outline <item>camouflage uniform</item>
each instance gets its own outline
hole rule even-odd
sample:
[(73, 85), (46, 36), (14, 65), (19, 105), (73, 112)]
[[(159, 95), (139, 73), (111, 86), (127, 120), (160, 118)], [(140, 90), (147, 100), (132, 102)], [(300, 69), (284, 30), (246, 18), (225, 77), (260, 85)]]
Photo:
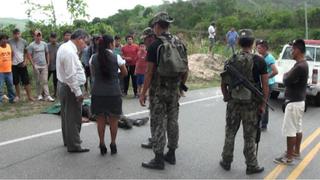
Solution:
[(241, 103), (230, 100), (227, 104), (226, 120), (225, 133), (225, 141), (223, 149), (222, 156), (224, 162), (231, 163), (233, 160), (234, 143), (236, 134), (240, 126), (241, 120), (242, 120), (244, 139), (244, 147), (243, 152), (246, 159), (246, 163), (248, 167), (254, 167), (258, 166), (258, 164), (255, 152), (255, 141), (257, 130), (256, 131), (257, 123), (257, 119), (258, 105), (255, 103)]
[(180, 79), (160, 77), (155, 73), (152, 79), (149, 95), (150, 97), (150, 122), (151, 132), (153, 144), (153, 151), (156, 153), (163, 153), (166, 143), (166, 132), (168, 137), (168, 149), (176, 149), (178, 145), (179, 131), (178, 123), (179, 105), (179, 89)]

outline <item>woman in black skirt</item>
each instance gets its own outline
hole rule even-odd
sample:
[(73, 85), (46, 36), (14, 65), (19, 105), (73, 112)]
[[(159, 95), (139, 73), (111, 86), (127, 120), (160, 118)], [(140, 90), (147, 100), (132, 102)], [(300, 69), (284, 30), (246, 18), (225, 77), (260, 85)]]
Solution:
[(122, 76), (127, 76), (127, 71), (125, 65), (118, 66), (117, 56), (112, 53), (112, 49), (114, 48), (114, 40), (112, 36), (108, 35), (105, 35), (99, 39), (98, 52), (92, 56), (91, 66), (92, 74), (94, 78), (92, 90), (91, 105), (92, 114), (96, 116), (98, 133), (100, 141), (100, 144), (99, 144), (101, 155), (105, 155), (107, 153), (107, 149), (104, 140), (106, 123), (109, 121), (110, 128), (111, 142), (110, 146), (111, 154), (117, 154), (116, 140), (118, 125), (118, 121), (122, 112), (122, 104), (121, 93), (118, 75), (118, 69), (120, 69)]

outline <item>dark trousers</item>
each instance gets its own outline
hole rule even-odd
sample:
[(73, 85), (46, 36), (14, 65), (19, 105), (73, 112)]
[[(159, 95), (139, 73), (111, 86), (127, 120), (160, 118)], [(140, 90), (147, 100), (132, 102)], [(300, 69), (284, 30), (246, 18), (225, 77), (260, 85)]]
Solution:
[(57, 81), (58, 83), (56, 71), (51, 71), (51, 69), (48, 73), (48, 82), (51, 76), (51, 74), (52, 74), (54, 89), (54, 96), (58, 95), (57, 94)]
[(69, 152), (70, 151), (81, 149), (81, 144), (80, 133), (81, 129), (82, 111), (82, 103), (78, 102), (74, 94), (69, 87), (69, 86), (63, 83), (59, 82), (58, 87), (59, 85), (59, 95), (61, 106), (61, 119), (62, 133), (64, 145), (66, 145)]
[(128, 75), (124, 78), (124, 93), (127, 94), (128, 92), (130, 78), (131, 76), (132, 85), (135, 96), (137, 93), (137, 89), (136, 76), (134, 75), (135, 69), (135, 65), (128, 65), (127, 67), (128, 71)]

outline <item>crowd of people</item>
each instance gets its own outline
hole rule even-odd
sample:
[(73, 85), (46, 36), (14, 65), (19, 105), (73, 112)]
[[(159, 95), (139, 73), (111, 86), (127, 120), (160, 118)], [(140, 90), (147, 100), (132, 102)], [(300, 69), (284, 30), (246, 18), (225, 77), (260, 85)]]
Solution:
[[(169, 32), (170, 24), (175, 20), (165, 12), (160, 12), (151, 19), (149, 26), (143, 31), (139, 45), (134, 43), (134, 35), (130, 34), (125, 37), (126, 45), (121, 45), (121, 36), (102, 35), (90, 37), (86, 31), (78, 29), (73, 32), (67, 31), (63, 34), (63, 42), (57, 43), (57, 33), (51, 32), (48, 43), (42, 42), (42, 33), (38, 29), (34, 33), (34, 41), (28, 45), (21, 37), (18, 29), (13, 30), (13, 38), (8, 41), (8, 35), (0, 34), (0, 98), (2, 98), (2, 86), (6, 83), (10, 103), (18, 102), (21, 97), (19, 87), (20, 83), (24, 86), (29, 100), (34, 101), (31, 91), (27, 68), (27, 61), (32, 64), (36, 85), (37, 100), (54, 101), (57, 96), (61, 104), (61, 122), (63, 143), (69, 153), (80, 153), (86, 152), (90, 150), (81, 146), (82, 142), (80, 137), (81, 125), (81, 113), (82, 103), (86, 93), (90, 92), (92, 113), (96, 120), (101, 156), (107, 153), (105, 142), (105, 132), (106, 124), (110, 124), (110, 145), (111, 155), (118, 153), (116, 142), (118, 122), (122, 114), (122, 97), (128, 95), (129, 83), (131, 78), (134, 97), (139, 98), (140, 106), (146, 106), (147, 95), (149, 99), (151, 137), (146, 144), (142, 144), (142, 147), (152, 148), (155, 156), (149, 161), (141, 163), (143, 167), (162, 170), (165, 166), (165, 161), (171, 164), (176, 164), (175, 152), (178, 146), (179, 132), (178, 120), (180, 91), (187, 79), (188, 69), (187, 50), (181, 40)], [(265, 169), (257, 163), (255, 140), (258, 126), (267, 131), (268, 119), (268, 108), (267, 104), (277, 71), (274, 58), (268, 51), (268, 43), (264, 40), (256, 41), (251, 29), (240, 30), (238, 34), (233, 27), (226, 36), (229, 48), (233, 50), (233, 56), (226, 62), (224, 70), (221, 74), (221, 90), (223, 94), (223, 100), (227, 102), (225, 140), (220, 164), (223, 169), (230, 170), (233, 159), (234, 142), (236, 134), (242, 121), (244, 132), (244, 152), (247, 167), (246, 174), (260, 173)], [(291, 70), (283, 76), (286, 89), (285, 96), (287, 100), (283, 124), (283, 133), (287, 138), (288, 144), (286, 154), (274, 160), (276, 163), (291, 164), (294, 158), (300, 156), (300, 147), (302, 136), (301, 128), (308, 73), (308, 65), (304, 59), (305, 47), (304, 41), (300, 39), (293, 42), (292, 47), (292, 56), (297, 62)], [(260, 98), (236, 78), (245, 78), (264, 94)], [(216, 29), (213, 22), (208, 30), (210, 34), (211, 50), (215, 42)], [(48, 79), (53, 76), (54, 92), (52, 98), (49, 92)], [(254, 43), (259, 54), (253, 54)], [(240, 48), (239, 52), (235, 52), (236, 42)], [(257, 121), (259, 116), (263, 117), (261, 125)], [(164, 154), (166, 143), (169, 150)]]

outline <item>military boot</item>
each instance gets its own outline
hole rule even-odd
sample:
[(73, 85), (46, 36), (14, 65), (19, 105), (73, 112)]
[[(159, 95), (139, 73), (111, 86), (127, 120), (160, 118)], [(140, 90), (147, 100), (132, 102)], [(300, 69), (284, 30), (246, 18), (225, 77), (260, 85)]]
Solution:
[(220, 165), (224, 170), (229, 171), (231, 168), (231, 163), (225, 162), (224, 160), (220, 160), (219, 165), (220, 163)]
[(142, 148), (151, 149), (152, 149), (152, 142), (151, 138), (148, 138), (147, 142), (142, 143), (141, 146)]
[(260, 173), (264, 171), (264, 167), (254, 166), (256, 167), (250, 167), (248, 166), (246, 170), (246, 174), (248, 175), (258, 173)]
[(164, 164), (164, 158), (162, 153), (160, 154), (156, 154), (154, 159), (153, 159), (148, 162), (144, 162), (142, 163), (142, 167), (148, 168), (151, 169), (163, 170), (165, 165)]
[(175, 151), (175, 149), (169, 149), (169, 150), (164, 156), (164, 160), (168, 162), (169, 164), (174, 165), (176, 164)]

